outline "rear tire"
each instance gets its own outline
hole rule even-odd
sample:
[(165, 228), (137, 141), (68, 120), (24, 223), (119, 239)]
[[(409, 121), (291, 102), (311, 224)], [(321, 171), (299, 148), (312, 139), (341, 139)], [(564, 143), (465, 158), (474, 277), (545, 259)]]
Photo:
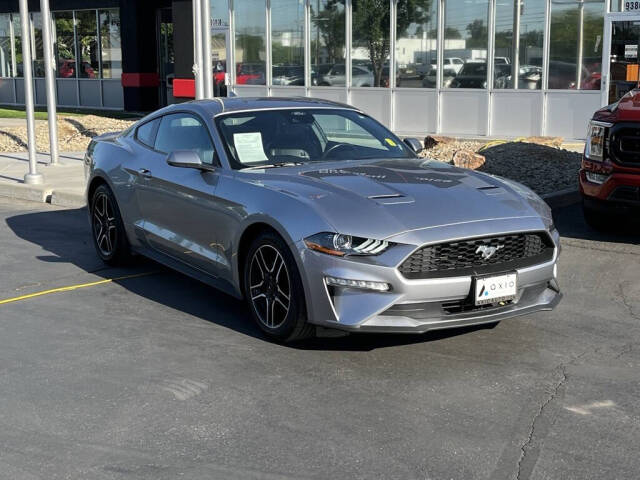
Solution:
[(116, 200), (111, 190), (105, 183), (96, 188), (92, 196), (90, 207), (90, 218), (92, 229), (92, 235), (94, 246), (99, 257), (107, 264), (112, 266), (123, 265), (129, 262), (131, 258), (130, 247)]
[(316, 327), (307, 323), (307, 317), (304, 291), (300, 275), (292, 254), (283, 240), (276, 233), (265, 231), (254, 239), (244, 259), (243, 281), (245, 298), (254, 321), (269, 338), (281, 342), (289, 342), (298, 341), (313, 336)]

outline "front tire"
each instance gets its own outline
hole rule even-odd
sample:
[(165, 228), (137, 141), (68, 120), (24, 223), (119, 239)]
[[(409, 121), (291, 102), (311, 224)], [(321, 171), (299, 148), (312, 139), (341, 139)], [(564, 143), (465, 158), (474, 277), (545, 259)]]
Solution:
[(93, 194), (90, 206), (90, 214), (92, 229), (94, 246), (99, 257), (107, 264), (113, 266), (126, 264), (130, 259), (130, 246), (125, 232), (123, 223), (115, 197), (112, 191), (107, 185), (104, 184), (97, 187)]
[(292, 254), (283, 240), (273, 232), (264, 232), (253, 241), (244, 260), (244, 292), (252, 317), (265, 334), (276, 341), (290, 342), (307, 338), (313, 335), (314, 327), (307, 323), (305, 299), (301, 278)]

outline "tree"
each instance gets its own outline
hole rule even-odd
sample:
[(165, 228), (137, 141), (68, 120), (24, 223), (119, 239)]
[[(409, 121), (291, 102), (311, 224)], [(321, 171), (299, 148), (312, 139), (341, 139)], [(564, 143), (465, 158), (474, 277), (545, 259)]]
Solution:
[(487, 48), (488, 34), (488, 29), (483, 19), (477, 19), (467, 25), (466, 29), (469, 34), (469, 38), (467, 39), (466, 44), (467, 48)]
[[(328, 0), (320, 12), (320, 0), (317, 0), (317, 6), (311, 5), (312, 13), (312, 20), (316, 27), (317, 37), (311, 39), (312, 43), (312, 53), (316, 56), (315, 64), (320, 63), (319, 58), (319, 50), (322, 45), (326, 50), (328, 57), (329, 63), (335, 63), (338, 58), (344, 58), (343, 53), (345, 41), (345, 18), (343, 1), (339, 0)], [(318, 37), (322, 37), (322, 42)]]
[[(353, 0), (353, 46), (367, 48), (374, 75), (374, 86), (380, 86), (385, 61), (389, 55), (390, 45), (390, 13), (388, 0)], [(397, 4), (397, 18), (396, 31), (398, 36), (404, 35), (410, 24), (423, 24), (429, 21), (431, 0), (399, 0)]]

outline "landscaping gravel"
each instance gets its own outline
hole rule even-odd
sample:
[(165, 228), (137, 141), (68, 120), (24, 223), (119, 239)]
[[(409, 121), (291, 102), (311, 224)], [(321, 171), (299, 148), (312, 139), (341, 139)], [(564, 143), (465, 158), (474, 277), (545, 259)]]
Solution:
[(511, 142), (485, 149), (481, 152), (486, 158), (486, 163), (478, 170), (484, 172), (509, 178), (525, 185), (540, 194), (546, 194), (568, 189), (578, 190), (578, 173), (581, 163), (581, 154), (563, 149), (523, 142)]
[[(92, 137), (108, 132), (124, 130), (135, 121), (133, 120), (118, 119), (93, 115), (75, 116), (69, 116), (59, 115), (57, 120), (59, 144), (59, 151), (84, 151)], [(0, 152), (18, 152), (27, 150), (27, 137), (26, 120), (23, 125), (0, 128)], [(48, 124), (44, 122), (36, 122), (36, 149), (41, 152), (49, 152), (49, 143)]]
[(541, 195), (567, 189), (578, 190), (578, 172), (581, 161), (581, 154), (552, 146), (522, 141), (499, 143), (495, 142), (461, 141), (444, 139), (432, 148), (422, 152), (422, 157), (431, 158), (450, 163), (455, 153), (460, 150), (467, 150), (480, 153), (485, 156), (486, 161), (478, 170), (484, 172), (508, 178), (519, 182), (529, 187)]

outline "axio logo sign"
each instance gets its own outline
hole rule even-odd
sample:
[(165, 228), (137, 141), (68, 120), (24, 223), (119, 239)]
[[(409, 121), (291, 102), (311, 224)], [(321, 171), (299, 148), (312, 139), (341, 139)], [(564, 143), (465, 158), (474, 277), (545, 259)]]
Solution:
[(475, 252), (477, 254), (481, 254), (482, 258), (487, 260), (491, 258), (497, 251), (505, 247), (503, 246), (505, 245), (498, 245), (494, 246), (486, 245), (481, 245), (479, 246), (478, 246)]
[(506, 281), (499, 281), (488, 284), (483, 284), (481, 289), (478, 295), (478, 298), (485, 296), (489, 296), (490, 291), (495, 294), (496, 290), (499, 292), (503, 290), (515, 288), (515, 282), (512, 280), (508, 280)]

